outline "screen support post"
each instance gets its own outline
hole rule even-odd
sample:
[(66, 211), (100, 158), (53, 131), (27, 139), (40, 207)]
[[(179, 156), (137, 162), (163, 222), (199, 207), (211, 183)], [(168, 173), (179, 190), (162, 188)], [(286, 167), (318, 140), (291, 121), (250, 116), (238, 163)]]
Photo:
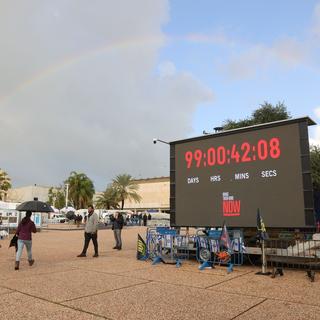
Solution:
[(256, 275), (271, 275), (271, 272), (267, 272), (267, 263), (265, 249), (265, 240), (263, 239), (261, 239), (261, 249), (262, 253), (261, 251), (262, 261), (262, 268), (261, 272), (257, 272)]

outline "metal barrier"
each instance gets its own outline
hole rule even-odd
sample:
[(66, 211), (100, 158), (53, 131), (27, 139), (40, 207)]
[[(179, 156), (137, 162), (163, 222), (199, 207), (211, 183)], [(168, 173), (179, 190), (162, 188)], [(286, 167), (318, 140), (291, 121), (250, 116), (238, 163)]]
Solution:
[(2, 240), (8, 238), (10, 233), (10, 229), (12, 229), (9, 224), (1, 224), (0, 227), (0, 240)]
[(147, 231), (146, 243), (147, 247), (147, 256), (152, 260), (154, 265), (161, 262), (171, 264), (176, 264), (177, 268), (181, 266), (182, 260), (185, 260), (189, 258), (189, 235), (181, 235), (177, 233), (177, 230), (164, 227), (159, 227), (155, 228), (148, 228)]
[(221, 243), (220, 238), (221, 234), (221, 230), (209, 230), (207, 235), (198, 235), (196, 239), (197, 246), (196, 255), (197, 260), (201, 263), (198, 269), (202, 270), (208, 267), (212, 268), (215, 265), (226, 265), (228, 268), (228, 272), (233, 271), (233, 265), (243, 265), (243, 253), (244, 249), (242, 233), (238, 230), (233, 230), (228, 232), (231, 242), (231, 248), (224, 248)]
[(188, 259), (195, 248), (196, 250), (196, 258), (202, 265), (198, 268), (201, 270), (207, 267), (211, 267), (216, 264), (223, 265), (227, 265), (228, 269), (228, 273), (232, 271), (234, 265), (243, 265), (243, 240), (242, 233), (238, 230), (229, 231), (231, 242), (231, 247), (227, 251), (220, 242), (221, 230), (210, 230), (208, 235), (192, 235), (186, 234), (184, 235), (178, 234), (176, 229), (172, 229), (165, 227), (158, 227), (156, 228), (148, 228), (146, 237), (147, 257), (153, 260), (153, 264), (156, 264), (160, 262), (175, 264), (177, 267), (181, 265), (181, 261)]
[(0, 228), (0, 240), (1, 240), (5, 239), (9, 237), (9, 232), (10, 232), (9, 228)]
[(302, 269), (306, 271), (309, 278), (313, 282), (315, 278), (315, 271), (320, 269), (320, 240), (316, 240), (298, 239), (290, 238), (292, 239), (282, 239), (279, 238), (275, 239), (269, 239), (265, 240), (266, 244), (266, 254), (267, 262), (272, 268), (272, 275), (273, 279), (277, 275), (283, 276), (283, 269), (286, 268)]
[[(181, 261), (190, 258), (195, 251), (198, 262), (202, 264), (198, 267), (201, 271), (207, 267), (213, 268), (216, 265), (226, 265), (228, 273), (233, 271), (233, 266), (238, 266), (244, 264), (244, 253), (246, 252), (243, 239), (243, 234), (241, 230), (229, 230), (228, 232), (231, 244), (224, 248), (226, 242), (221, 240), (221, 230), (207, 230), (205, 234), (188, 235), (188, 233), (184, 235), (178, 233), (178, 230), (165, 227), (147, 228), (146, 245), (146, 256), (156, 264), (160, 262), (174, 264), (178, 267), (181, 266)], [(275, 239), (271, 238), (265, 240), (264, 250), (267, 261), (267, 263), (273, 267), (272, 276), (283, 275), (283, 268), (293, 268), (306, 270), (307, 274), (312, 282), (315, 278), (315, 271), (320, 269), (320, 234), (315, 234), (311, 235), (307, 234), (292, 235), (291, 237), (286, 233), (285, 235)]]

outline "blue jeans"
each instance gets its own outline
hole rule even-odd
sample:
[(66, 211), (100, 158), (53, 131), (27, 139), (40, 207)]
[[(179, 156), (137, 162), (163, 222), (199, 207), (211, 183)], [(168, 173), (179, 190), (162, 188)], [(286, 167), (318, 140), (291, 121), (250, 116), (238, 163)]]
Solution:
[(24, 245), (26, 246), (28, 258), (28, 261), (31, 261), (32, 259), (32, 240), (22, 240), (18, 239), (18, 249), (16, 253), (16, 261), (19, 262), (21, 257)]
[(116, 247), (121, 249), (122, 245), (121, 234), (121, 229), (114, 229), (113, 232), (114, 232), (114, 236), (116, 243)]

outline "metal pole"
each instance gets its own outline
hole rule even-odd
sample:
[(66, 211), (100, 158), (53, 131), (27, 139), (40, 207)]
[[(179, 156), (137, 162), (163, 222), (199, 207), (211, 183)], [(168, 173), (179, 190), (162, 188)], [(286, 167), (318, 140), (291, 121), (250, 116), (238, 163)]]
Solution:
[(261, 246), (262, 252), (262, 274), (265, 274), (266, 272), (266, 263), (265, 248), (265, 242), (266, 241), (262, 240), (262, 248)]
[(66, 201), (65, 206), (67, 211), (68, 205), (68, 197), (69, 189), (69, 185), (67, 182), (66, 187)]
[(256, 275), (269, 275), (272, 273), (267, 271), (267, 265), (265, 249), (265, 240), (263, 239), (261, 239), (261, 247), (262, 263), (262, 270), (261, 272), (257, 272)]

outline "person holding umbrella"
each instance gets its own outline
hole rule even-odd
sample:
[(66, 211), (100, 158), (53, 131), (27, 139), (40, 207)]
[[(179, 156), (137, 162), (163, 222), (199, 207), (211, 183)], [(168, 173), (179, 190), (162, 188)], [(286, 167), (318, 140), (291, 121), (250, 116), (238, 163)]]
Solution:
[(19, 266), (22, 253), (24, 245), (26, 246), (28, 258), (29, 265), (31, 266), (34, 264), (34, 260), (32, 257), (32, 238), (31, 234), (37, 232), (36, 227), (34, 223), (31, 219), (32, 212), (31, 211), (27, 211), (25, 216), (19, 224), (16, 233), (18, 237), (18, 249), (16, 253), (15, 270), (19, 270)]
[(76, 257), (86, 257), (86, 253), (89, 245), (91, 238), (94, 246), (95, 255), (94, 253), (93, 257), (98, 257), (98, 248), (97, 235), (98, 223), (99, 219), (97, 214), (95, 213), (94, 212), (94, 208), (91, 204), (88, 207), (88, 214), (87, 218), (85, 222), (85, 229), (84, 238), (85, 236), (84, 246), (82, 252)]

